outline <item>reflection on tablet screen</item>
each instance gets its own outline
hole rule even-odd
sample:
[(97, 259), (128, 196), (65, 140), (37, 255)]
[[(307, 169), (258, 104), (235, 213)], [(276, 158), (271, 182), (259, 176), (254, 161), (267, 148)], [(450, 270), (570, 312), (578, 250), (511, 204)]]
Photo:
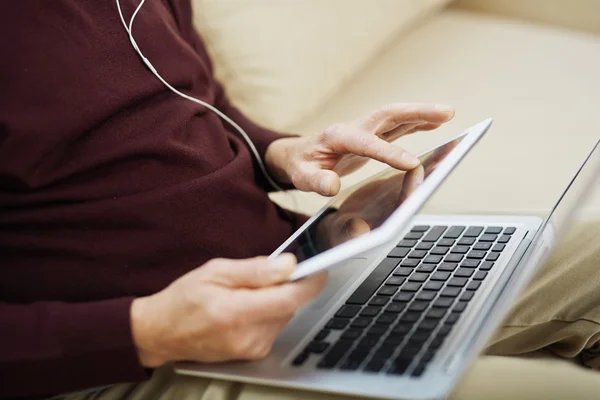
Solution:
[(289, 245), (282, 252), (293, 252), (297, 257), (299, 262), (310, 258), (320, 253), (356, 237), (366, 234), (382, 225), (392, 213), (398, 209), (406, 200), (427, 178), (462, 140), (465, 136), (461, 136), (439, 147), (420, 156), (421, 166), (406, 172), (393, 169), (388, 169), (345, 190), (335, 197), (326, 210)]

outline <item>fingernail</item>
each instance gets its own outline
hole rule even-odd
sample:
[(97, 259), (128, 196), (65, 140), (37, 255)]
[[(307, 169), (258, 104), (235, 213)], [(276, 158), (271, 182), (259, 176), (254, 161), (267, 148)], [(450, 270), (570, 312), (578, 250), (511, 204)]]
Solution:
[(319, 189), (321, 194), (325, 195), (329, 194), (331, 186), (331, 183), (329, 178), (327, 177), (321, 179), (320, 185)]
[(269, 267), (274, 277), (283, 279), (289, 276), (293, 270), (296, 263), (296, 258), (293, 254), (289, 253), (284, 253), (274, 258), (269, 260)]
[(435, 109), (441, 112), (448, 113), (454, 113), (454, 108), (449, 105), (443, 104), (436, 104), (435, 107)]
[(413, 168), (416, 167), (420, 164), (420, 160), (415, 156), (405, 151), (402, 155), (402, 159), (404, 163)]

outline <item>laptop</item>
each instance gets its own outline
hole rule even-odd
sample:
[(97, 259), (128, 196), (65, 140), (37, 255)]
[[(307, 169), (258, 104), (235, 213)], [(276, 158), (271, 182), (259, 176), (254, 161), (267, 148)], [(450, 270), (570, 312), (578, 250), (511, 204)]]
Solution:
[(324, 269), (329, 270), (329, 280), (322, 294), (297, 314), (278, 337), (269, 356), (259, 361), (216, 364), (178, 363), (174, 367), (182, 374), (358, 396), (391, 399), (424, 399), (445, 398), (489, 339), (536, 270), (560, 238), (589, 192), (600, 180), (600, 140), (586, 158), (545, 219), (533, 216), (465, 215), (415, 215), (420, 208), (490, 127), (492, 121), (486, 119), (454, 139), (420, 155), (422, 166), (418, 171), (405, 172), (388, 169), (342, 192), (305, 224), (272, 254), (293, 251), (300, 261), (292, 279), (298, 279)]

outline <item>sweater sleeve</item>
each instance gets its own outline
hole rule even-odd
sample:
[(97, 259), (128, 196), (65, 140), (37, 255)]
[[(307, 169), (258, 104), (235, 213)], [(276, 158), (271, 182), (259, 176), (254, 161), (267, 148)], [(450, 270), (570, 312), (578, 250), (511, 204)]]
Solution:
[(7, 398), (54, 395), (82, 389), (123, 382), (146, 380), (148, 376), (146, 371), (139, 363), (130, 328), (130, 308), (133, 298), (120, 298), (111, 300), (83, 303), (39, 302), (25, 305), (0, 303), (0, 391), (0, 398)]

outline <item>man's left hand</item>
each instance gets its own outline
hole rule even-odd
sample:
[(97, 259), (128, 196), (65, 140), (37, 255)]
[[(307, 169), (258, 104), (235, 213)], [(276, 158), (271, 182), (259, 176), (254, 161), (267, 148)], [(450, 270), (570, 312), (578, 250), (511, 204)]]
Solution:
[(267, 149), (265, 158), (268, 169), (275, 179), (280, 182), (293, 184), (299, 190), (316, 192), (326, 196), (337, 195), (341, 186), (340, 177), (349, 174), (364, 165), (371, 158), (401, 170), (411, 170), (419, 165), (419, 160), (413, 155), (390, 143), (401, 136), (419, 131), (433, 130), (454, 117), (454, 109), (446, 105), (424, 104), (390, 104), (362, 119), (346, 123), (334, 124), (319, 134), (305, 137), (280, 139), (273, 142)]

